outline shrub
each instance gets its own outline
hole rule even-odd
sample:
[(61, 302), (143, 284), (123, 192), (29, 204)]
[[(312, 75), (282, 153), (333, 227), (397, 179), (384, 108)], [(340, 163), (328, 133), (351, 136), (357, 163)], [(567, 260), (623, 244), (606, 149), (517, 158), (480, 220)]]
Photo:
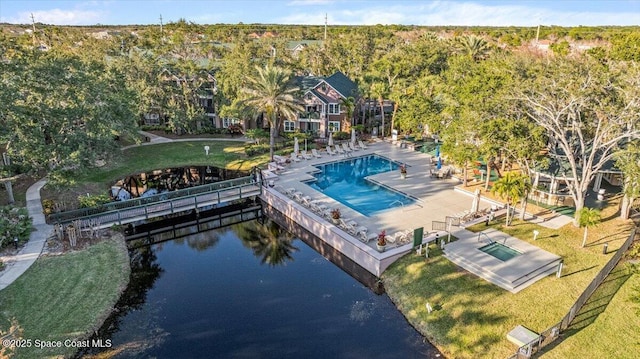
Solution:
[(0, 232), (0, 247), (5, 247), (14, 243), (14, 239), (17, 238), (19, 242), (24, 242), (28, 240), (32, 227), (32, 221), (28, 214), (27, 208), (22, 207), (5, 206), (0, 208), (0, 228), (2, 228), (2, 232)]
[(253, 156), (266, 153), (269, 152), (269, 145), (265, 144), (259, 144), (261, 145), (254, 144), (256, 145), (251, 145), (245, 146), (245, 153), (249, 156)]
[(333, 134), (333, 138), (336, 140), (343, 140), (350, 139), (351, 135), (352, 134), (342, 131), (338, 131), (340, 132), (334, 132)]
[(86, 208), (97, 207), (104, 204), (111, 202), (111, 200), (109, 196), (105, 194), (98, 195), (93, 195), (79, 196), (78, 199), (80, 208)]

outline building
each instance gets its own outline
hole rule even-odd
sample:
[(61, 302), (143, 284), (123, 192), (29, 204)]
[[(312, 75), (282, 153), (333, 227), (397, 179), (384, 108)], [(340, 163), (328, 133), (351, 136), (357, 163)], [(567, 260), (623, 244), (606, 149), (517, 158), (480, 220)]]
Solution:
[(326, 78), (310, 76), (298, 77), (298, 82), (303, 94), (302, 101), (305, 108), (305, 112), (300, 114), (296, 120), (284, 120), (284, 132), (293, 132), (297, 130), (305, 132), (310, 132), (320, 137), (328, 137), (329, 133), (341, 131), (349, 131), (352, 123), (352, 118), (348, 117), (347, 111), (342, 104), (342, 101), (352, 96), (357, 103), (358, 95), (358, 88), (356, 84), (341, 72), (337, 72)]

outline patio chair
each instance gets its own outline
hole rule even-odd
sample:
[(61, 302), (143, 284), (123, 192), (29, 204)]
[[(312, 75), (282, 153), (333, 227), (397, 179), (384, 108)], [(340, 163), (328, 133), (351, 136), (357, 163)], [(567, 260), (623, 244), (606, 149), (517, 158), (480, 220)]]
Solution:
[(347, 153), (351, 153), (352, 151), (345, 142), (344, 144), (343, 142), (342, 147), (346, 154)]
[(271, 172), (279, 173), (286, 170), (286, 167), (280, 165), (275, 162), (269, 162), (268, 165), (268, 170), (273, 171)]
[(335, 151), (339, 154), (343, 154), (343, 155), (347, 153), (338, 145), (335, 145)]
[[(374, 233), (370, 234), (369, 235), (367, 231), (359, 231), (357, 234), (357, 238), (363, 242), (363, 243), (367, 243), (372, 240), (372, 239), (377, 238), (377, 234)], [(365, 227), (360, 227), (363, 228)]]
[(358, 140), (358, 145), (359, 143), (360, 148), (365, 149), (367, 149), (367, 146), (361, 141), (363, 140)]
[(327, 153), (331, 156), (333, 156), (337, 154), (337, 153), (332, 150), (330, 146), (326, 146)]
[(301, 155), (305, 160), (309, 160), (313, 158), (312, 156), (307, 153), (307, 151), (301, 151)]
[(310, 201), (310, 209), (316, 213), (322, 216), (325, 211), (329, 209), (325, 204), (320, 201), (316, 200), (312, 201)]
[(320, 158), (322, 157), (318, 152), (316, 149), (311, 149), (312, 155), (316, 158)]
[(289, 163), (287, 163), (287, 158), (279, 155), (274, 155), (273, 158), (274, 160), (278, 165), (285, 166)]
[(403, 231), (399, 231), (389, 236), (387, 236), (387, 242), (396, 245), (402, 244), (403, 242), (407, 241), (407, 238), (411, 230), (405, 230)]
[(355, 236), (357, 232), (357, 223), (353, 221), (340, 218), (339, 220), (340, 222), (339, 227), (340, 227), (345, 230), (350, 234)]
[(359, 148), (355, 147), (354, 143), (350, 142), (349, 141), (348, 146), (352, 151), (358, 151), (358, 149)]
[(290, 156), (290, 158), (291, 160), (296, 162), (300, 162), (300, 161), (299, 157), (294, 153), (296, 152), (292, 152)]

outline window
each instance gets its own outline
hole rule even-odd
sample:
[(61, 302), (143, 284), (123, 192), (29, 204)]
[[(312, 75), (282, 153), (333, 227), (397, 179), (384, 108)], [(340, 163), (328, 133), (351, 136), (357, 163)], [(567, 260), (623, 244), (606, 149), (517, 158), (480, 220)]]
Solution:
[(223, 124), (223, 128), (228, 128), (230, 125), (235, 124), (240, 124), (240, 120), (235, 118), (223, 118), (222, 121), (223, 121), (222, 126)]
[(328, 126), (329, 132), (339, 132), (340, 130), (340, 122), (338, 121), (329, 121)]
[(339, 114), (340, 112), (340, 106), (339, 104), (331, 103), (329, 105), (329, 114)]
[(287, 132), (294, 132), (295, 130), (295, 122), (291, 121), (284, 121), (284, 131)]

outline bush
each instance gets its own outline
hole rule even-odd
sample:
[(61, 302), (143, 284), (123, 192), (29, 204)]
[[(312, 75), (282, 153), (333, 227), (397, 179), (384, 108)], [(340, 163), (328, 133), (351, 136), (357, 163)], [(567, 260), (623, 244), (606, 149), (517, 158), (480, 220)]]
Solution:
[(0, 234), (0, 248), (5, 247), (14, 243), (14, 239), (17, 238), (19, 242), (24, 242), (28, 240), (32, 227), (32, 221), (28, 214), (27, 208), (21, 207), (4, 206), (0, 208), (0, 228), (2, 228), (2, 232)]
[(249, 145), (245, 146), (245, 153), (249, 156), (253, 156), (266, 153), (269, 152), (270, 148), (268, 144), (256, 144), (252, 145)]
[(101, 194), (99, 195), (93, 195), (79, 196), (78, 199), (80, 208), (88, 208), (97, 207), (104, 204), (111, 202), (111, 198), (105, 194)]
[(343, 140), (350, 139), (351, 135), (352, 134), (342, 131), (338, 131), (340, 132), (334, 132), (333, 134), (333, 138), (336, 140)]

